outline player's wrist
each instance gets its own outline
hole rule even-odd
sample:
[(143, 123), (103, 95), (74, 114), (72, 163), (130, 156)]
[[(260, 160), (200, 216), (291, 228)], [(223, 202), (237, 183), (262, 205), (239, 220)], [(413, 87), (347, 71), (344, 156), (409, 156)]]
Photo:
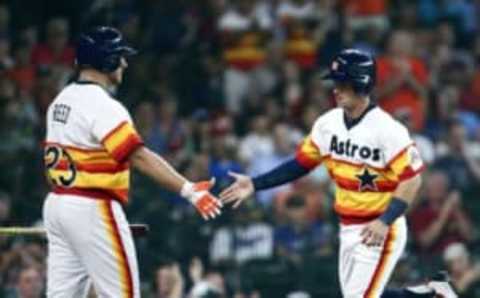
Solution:
[(216, 180), (212, 178), (210, 181), (202, 181), (194, 183), (194, 182), (187, 181), (184, 183), (180, 192), (180, 195), (188, 200), (193, 204), (195, 204), (207, 194), (209, 193), (209, 189), (214, 185), (215, 181)]
[(405, 214), (405, 213), (408, 208), (408, 203), (402, 199), (397, 197), (393, 197), (385, 212), (379, 217), (379, 220), (385, 224), (389, 226), (390, 225), (397, 219)]
[(182, 197), (191, 201), (192, 201), (192, 197), (193, 197), (195, 192), (195, 188), (194, 186), (195, 184), (189, 181), (185, 181), (181, 189), (180, 194)]

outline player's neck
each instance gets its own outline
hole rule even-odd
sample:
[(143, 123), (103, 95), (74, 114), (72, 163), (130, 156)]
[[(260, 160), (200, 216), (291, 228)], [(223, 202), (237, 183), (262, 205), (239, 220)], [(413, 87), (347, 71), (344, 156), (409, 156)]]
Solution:
[(109, 80), (108, 76), (95, 70), (85, 69), (80, 72), (78, 79), (78, 81), (83, 81), (92, 82), (100, 85), (105, 88), (108, 88), (110, 84), (110, 80)]
[(370, 103), (370, 99), (368, 97), (364, 99), (359, 99), (358, 104), (357, 104), (350, 109), (345, 109), (345, 112), (348, 118), (351, 119), (356, 119), (360, 117), (360, 116), (364, 114), (365, 110), (369, 107)]

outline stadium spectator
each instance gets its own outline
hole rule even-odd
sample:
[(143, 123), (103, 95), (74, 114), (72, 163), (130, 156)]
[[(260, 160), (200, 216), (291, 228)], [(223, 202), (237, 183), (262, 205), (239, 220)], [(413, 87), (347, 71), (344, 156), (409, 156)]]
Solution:
[[(309, 0), (300, 0), (292, 1), (289, 0), (280, 2), (276, 13), (281, 25), (284, 35), (286, 36), (284, 44), (284, 51), (287, 59), (296, 63), (302, 70), (312, 70), (316, 65), (316, 57), (319, 43), (325, 36), (326, 30), (329, 30), (328, 24), (320, 23), (319, 16), (316, 12), (317, 11), (315, 1)], [(327, 8), (329, 4), (324, 4)], [(321, 28), (322, 32), (317, 31)], [(324, 2), (331, 2), (329, 1), (321, 1)]]
[(422, 134), (413, 127), (413, 123), (412, 119), (411, 114), (408, 110), (398, 110), (394, 116), (408, 128), (412, 138), (415, 143), (424, 162), (429, 165), (433, 163), (436, 157), (435, 146), (433, 142), (427, 137)]
[(233, 216), (234, 220), (233, 224), (228, 226), (222, 227), (215, 231), (210, 246), (210, 259), (212, 263), (216, 265), (241, 264), (251, 260), (264, 259), (270, 259), (273, 255), (273, 231), (272, 226), (261, 219), (261, 213), (253, 209), (255, 206), (243, 206), (236, 210)]
[(257, 156), (266, 155), (270, 155), (274, 152), (274, 148), (273, 139), (270, 130), (271, 125), (270, 120), (268, 116), (264, 114), (260, 114), (252, 117), (251, 116), (250, 129), (247, 135), (240, 141), (239, 148), (239, 157), (242, 162), (248, 167), (253, 161)]
[(475, 260), (473, 258), (465, 245), (461, 243), (453, 243), (446, 247), (443, 253), (443, 259), (447, 267), (452, 279), (452, 282), (461, 298), (474, 298), (480, 296), (480, 264)]
[(389, 21), (387, 13), (388, 5), (389, 0), (366, 0), (361, 2), (353, 0), (341, 0), (340, 3), (344, 12), (348, 17), (348, 22), (347, 26), (351, 26), (355, 31), (363, 30), (369, 27), (375, 27), (379, 30), (384, 31), (388, 29)]
[(219, 190), (222, 189), (230, 184), (232, 180), (230, 176), (229, 177), (229, 172), (242, 172), (243, 170), (241, 164), (236, 160), (235, 151), (236, 145), (235, 141), (228, 137), (228, 135), (214, 135), (212, 142), (211, 140), (212, 145), (211, 150), (211, 156), (209, 166), (209, 176), (216, 178), (216, 182), (215, 189)]
[(190, 278), (193, 284), (192, 288), (189, 294), (189, 298), (222, 298), (227, 297), (227, 292), (225, 284), (224, 278), (220, 272), (209, 270), (211, 271), (204, 272), (204, 266), (202, 262), (199, 258), (193, 258), (190, 264), (189, 271)]
[(471, 189), (480, 179), (480, 148), (478, 144), (470, 142), (467, 137), (465, 128), (459, 119), (453, 118), (447, 124), (447, 129), (448, 133), (447, 137), (446, 144), (439, 144), (437, 159), (433, 165), (434, 168), (444, 171), (447, 175), (452, 188), (464, 191)]
[(178, 114), (178, 104), (175, 98), (170, 95), (167, 95), (160, 100), (156, 107), (156, 122), (147, 135), (144, 142), (154, 151), (168, 159), (174, 165), (178, 165), (186, 158), (185, 153), (187, 139), (186, 132), (183, 121), (180, 118)]
[(46, 42), (38, 45), (33, 49), (32, 56), (32, 63), (37, 66), (40, 65), (55, 65), (67, 67), (73, 67), (74, 58), (75, 56), (73, 48), (69, 44), (69, 32), (70, 28), (67, 20), (63, 18), (54, 18), (47, 23), (46, 30)]
[(414, 43), (414, 38), (410, 32), (397, 30), (390, 35), (387, 47), (387, 51), (385, 55), (377, 60), (377, 95), (379, 104), (387, 111), (393, 114), (400, 109), (408, 110), (412, 114), (413, 127), (418, 130), (423, 129), (425, 118), (425, 105), (428, 83), (428, 71), (424, 62), (413, 55)]
[(413, 235), (419, 250), (423, 256), (440, 255), (448, 245), (455, 242), (461, 242), (466, 243), (473, 240), (474, 234), (474, 227), (470, 218), (462, 205), (462, 198), (460, 193), (456, 190), (449, 191), (448, 176), (440, 171), (434, 171), (428, 175), (425, 184), (425, 200), (423, 205), (417, 207), (411, 214), (411, 223)]
[(11, 199), (7, 192), (0, 191), (0, 226), (7, 226), (11, 224), (12, 217), (11, 216)]
[(255, 90), (252, 90), (256, 82), (256, 71), (265, 63), (266, 55), (266, 49), (265, 44), (271, 34), (273, 23), (271, 15), (269, 14), (268, 7), (263, 1), (247, 0), (233, 0), (231, 8), (224, 13), (219, 19), (218, 24), (218, 29), (221, 33), (223, 42), (223, 58), (227, 66), (224, 75), (224, 89), (226, 100), (226, 106), (228, 111), (234, 113), (239, 113), (243, 102), (249, 94), (255, 94)]
[(13, 67), (14, 63), (14, 61), (11, 56), (11, 47), (10, 40), (5, 36), (0, 36), (0, 69), (5, 70), (7, 70)]
[(32, 90), (35, 84), (36, 74), (35, 67), (31, 63), (31, 47), (25, 42), (21, 42), (15, 47), (14, 52), (14, 56), (15, 62), (12, 69), (8, 72), (8, 76), (15, 82), (21, 93), (31, 95)]
[(287, 199), (286, 210), (287, 222), (281, 225), (276, 228), (274, 238), (276, 251), (281, 256), (291, 260), (301, 267), (304, 257), (309, 256), (322, 256), (332, 254), (331, 239), (331, 229), (328, 224), (320, 220), (312, 221), (307, 217), (307, 205), (304, 197), (293, 195)]
[(159, 298), (184, 298), (184, 279), (181, 273), (180, 268), (178, 264), (172, 261), (167, 261), (163, 264), (161, 264), (155, 272), (155, 277), (154, 281), (155, 291), (152, 297)]
[[(255, 154), (255, 162), (251, 163), (247, 171), (248, 175), (254, 176), (272, 169), (277, 166), (290, 157), (293, 153), (295, 148), (294, 145), (296, 143), (293, 136), (291, 127), (284, 123), (279, 123), (274, 126), (273, 130), (274, 152), (266, 154)], [(277, 193), (287, 190), (290, 186), (286, 185), (264, 191), (257, 194), (257, 201), (262, 204), (264, 208), (269, 209), (271, 208), (273, 199)]]
[(15, 294), (10, 298), (38, 298), (42, 297), (43, 292), (44, 288), (43, 283), (44, 283), (43, 278), (41, 272), (37, 268), (33, 267), (27, 267), (20, 271), (18, 279), (15, 290), (16, 290)]

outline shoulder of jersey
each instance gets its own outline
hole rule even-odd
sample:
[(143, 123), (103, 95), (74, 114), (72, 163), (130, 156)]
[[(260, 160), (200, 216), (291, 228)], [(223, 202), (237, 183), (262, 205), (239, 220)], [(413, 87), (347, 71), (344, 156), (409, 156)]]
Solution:
[(333, 121), (337, 121), (339, 118), (343, 120), (343, 109), (338, 107), (330, 110), (319, 116), (316, 120), (314, 124), (314, 128), (317, 129), (321, 128), (324, 125)]
[(110, 94), (101, 87), (97, 85), (93, 84), (71, 84), (64, 89), (65, 92), (72, 93), (72, 95), (76, 96), (77, 97), (82, 97), (87, 96), (90, 98), (92, 98), (104, 100), (114, 100)]
[(369, 119), (371, 123), (373, 123), (372, 127), (375, 127), (379, 129), (390, 131), (406, 130), (406, 128), (401, 122), (396, 119), (390, 114), (382, 109), (381, 107), (377, 107), (373, 112), (371, 115), (370, 119)]

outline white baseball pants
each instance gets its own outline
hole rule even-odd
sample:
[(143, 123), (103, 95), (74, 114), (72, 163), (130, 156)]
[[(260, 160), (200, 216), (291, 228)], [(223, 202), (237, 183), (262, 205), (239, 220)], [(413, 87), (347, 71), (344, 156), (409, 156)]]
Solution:
[(48, 241), (47, 279), (47, 298), (59, 298), (86, 297), (92, 283), (98, 298), (135, 298), (140, 297), (137, 259), (134, 244), (129, 226), (120, 204), (115, 201), (93, 199), (72, 195), (50, 193), (45, 201), (43, 211), (44, 222), (47, 233)]
[(348, 225), (340, 225), (340, 232), (339, 276), (343, 297), (348, 298), (376, 298), (380, 297), (388, 282), (395, 266), (404, 251), (407, 239), (407, 227), (405, 218), (401, 217), (392, 224), (382, 247), (368, 247), (362, 243), (361, 233), (366, 224)]

